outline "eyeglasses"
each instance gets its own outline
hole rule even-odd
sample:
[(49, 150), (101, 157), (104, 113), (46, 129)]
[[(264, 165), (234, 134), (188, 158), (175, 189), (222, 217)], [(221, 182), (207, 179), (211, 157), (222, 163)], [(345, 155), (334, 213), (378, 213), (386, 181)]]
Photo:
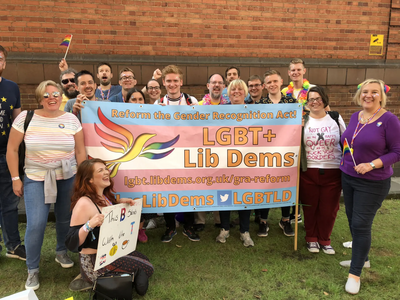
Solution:
[(156, 91), (160, 90), (160, 87), (159, 86), (155, 86), (153, 87), (148, 87), (148, 90), (151, 91), (153, 90)]
[(251, 89), (253, 88), (257, 88), (263, 85), (261, 84), (253, 84), (255, 85), (251, 85), (247, 86)]
[(67, 84), (69, 83), (67, 82), (75, 83), (75, 79), (73, 78), (69, 78), (61, 80), (62, 84), (66, 85)]
[(50, 94), (47, 92), (44, 93), (43, 98), (47, 98), (46, 99), (50, 97), (51, 96), (54, 98), (56, 98), (60, 96), (60, 92), (54, 91), (56, 92), (54, 92)]
[(220, 81), (211, 81), (210, 84), (214, 85), (218, 85), (216, 84), (220, 85), (224, 85), (224, 82)]
[(132, 76), (127, 76), (125, 77), (126, 76), (120, 78), (121, 82), (122, 81), (134, 80), (136, 78)]
[(315, 102), (319, 103), (322, 102), (322, 98), (320, 97), (316, 97), (318, 98), (312, 98), (308, 99), (308, 103), (312, 103)]

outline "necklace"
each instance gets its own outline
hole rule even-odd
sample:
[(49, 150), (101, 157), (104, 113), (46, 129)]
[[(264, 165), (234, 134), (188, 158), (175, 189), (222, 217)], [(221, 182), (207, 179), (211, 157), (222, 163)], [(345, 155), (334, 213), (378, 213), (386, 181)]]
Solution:
[(177, 101), (179, 98), (179, 104), (177, 105), (181, 105), (181, 102), (183, 97), (183, 93), (181, 93), (180, 97), (175, 99), (169, 97), (167, 93), (166, 98), (168, 105), (170, 105), (170, 101), (175, 101), (173, 100)]
[[(297, 98), (298, 102), (302, 104), (304, 107), (306, 104), (307, 98), (307, 94), (310, 87), (310, 84), (308, 80), (307, 79), (303, 79), (303, 82), (302, 89), (299, 93)], [(288, 96), (294, 98), (296, 98), (293, 96), (294, 88), (293, 82), (290, 82), (290, 83), (286, 92), (286, 96)]]
[(359, 118), (358, 121), (358, 122), (352, 137), (350, 148), (351, 153), (354, 153), (353, 142), (356, 137), (365, 126), (369, 124), (369, 123), (374, 117), (381, 109), (381, 107), (379, 107), (370, 118), (366, 120), (365, 124), (359, 129), (358, 129), (360, 124), (362, 124), (361, 119), (363, 118)]

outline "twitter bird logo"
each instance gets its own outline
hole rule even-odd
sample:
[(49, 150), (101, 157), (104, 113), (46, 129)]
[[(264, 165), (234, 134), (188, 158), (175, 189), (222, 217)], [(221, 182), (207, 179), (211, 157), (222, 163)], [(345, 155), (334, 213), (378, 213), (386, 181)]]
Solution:
[(229, 194), (224, 194), (226, 195), (219, 195), (221, 200), (221, 202), (226, 202), (228, 200), (229, 196)]
[(217, 191), (218, 206), (219, 205), (232, 205), (232, 191), (227, 191), (221, 190), (223, 191)]

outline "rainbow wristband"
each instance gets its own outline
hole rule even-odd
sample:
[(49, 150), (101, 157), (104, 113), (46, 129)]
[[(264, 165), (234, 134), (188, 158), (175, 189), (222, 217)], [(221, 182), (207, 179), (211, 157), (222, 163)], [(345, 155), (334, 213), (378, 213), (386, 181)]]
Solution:
[(85, 232), (89, 232), (93, 230), (94, 229), (89, 226), (89, 221), (88, 221), (83, 225), (83, 229)]

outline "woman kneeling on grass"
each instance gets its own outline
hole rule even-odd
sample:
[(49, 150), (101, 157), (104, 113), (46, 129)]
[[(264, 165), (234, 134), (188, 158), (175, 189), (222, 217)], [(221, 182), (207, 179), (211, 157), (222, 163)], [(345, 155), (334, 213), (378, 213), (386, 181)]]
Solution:
[(67, 246), (72, 251), (78, 249), (79, 251), (81, 274), (84, 280), (94, 283), (98, 276), (111, 272), (134, 274), (134, 283), (136, 291), (139, 295), (143, 295), (147, 292), (148, 284), (148, 278), (153, 274), (154, 269), (148, 258), (144, 255), (136, 251), (118, 259), (112, 263), (94, 272), (94, 266), (96, 257), (100, 227), (103, 224), (104, 218), (100, 208), (120, 203), (127, 203), (134, 205), (134, 200), (126, 198), (121, 198), (117, 203), (114, 193), (113, 186), (113, 182), (109, 176), (109, 171), (106, 167), (105, 163), (100, 159), (92, 159), (82, 162), (77, 171), (73, 194), (71, 201), (72, 216), (71, 217), (70, 230), (67, 237)]

